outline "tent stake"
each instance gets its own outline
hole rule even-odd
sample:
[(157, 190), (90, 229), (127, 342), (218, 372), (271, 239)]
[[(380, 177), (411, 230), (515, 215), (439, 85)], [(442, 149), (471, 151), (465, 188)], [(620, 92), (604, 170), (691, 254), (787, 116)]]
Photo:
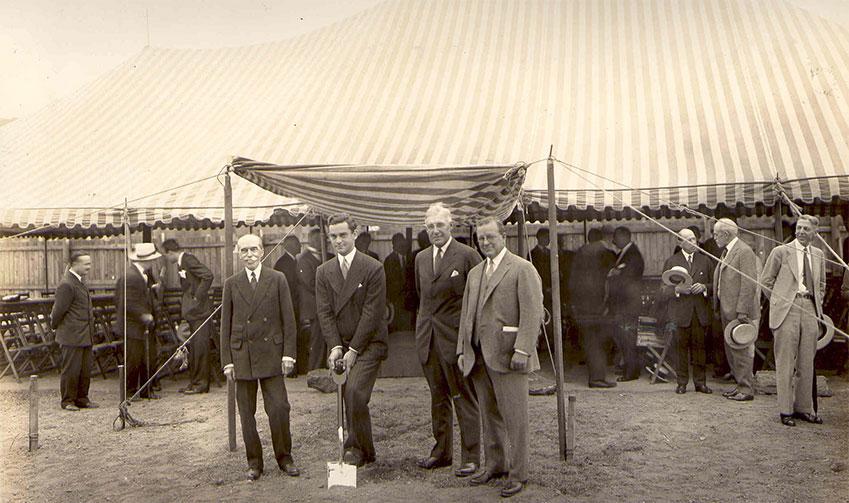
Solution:
[(38, 379), (37, 375), (30, 375), (30, 384), (29, 395), (30, 399), (29, 416), (29, 434), (28, 451), (32, 452), (38, 449), (38, 407), (39, 403), (38, 390)]

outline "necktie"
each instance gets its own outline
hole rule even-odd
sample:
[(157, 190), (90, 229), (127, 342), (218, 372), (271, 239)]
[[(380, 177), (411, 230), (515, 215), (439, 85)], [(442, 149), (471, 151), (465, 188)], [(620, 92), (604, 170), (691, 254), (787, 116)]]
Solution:
[(692, 255), (687, 255), (686, 258), (687, 262), (687, 266), (688, 270), (692, 269)]
[(809, 246), (804, 247), (803, 262), (803, 283), (808, 292), (813, 295), (814, 294), (813, 279), (812, 270), (810, 264)]
[(256, 289), (258, 283), (255, 272), (252, 271), (250, 275), (250, 285), (253, 291)]
[(442, 257), (442, 249), (438, 247), (437, 252), (437, 253), (434, 260), (434, 273), (435, 275), (439, 273)]
[(349, 269), (347, 262), (347, 259), (343, 258), (342, 261), (341, 270), (343, 278), (343, 279), (347, 279), (347, 276)]
[(485, 270), (485, 274), (488, 281), (492, 275), (494, 271), (494, 265), (492, 260), (491, 259), (487, 259), (487, 265)]

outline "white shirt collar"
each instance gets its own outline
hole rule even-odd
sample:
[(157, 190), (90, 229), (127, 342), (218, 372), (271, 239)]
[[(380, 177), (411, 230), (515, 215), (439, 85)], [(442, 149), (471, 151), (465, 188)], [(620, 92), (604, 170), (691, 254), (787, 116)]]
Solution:
[(444, 257), (448, 247), (450, 244), (453, 238), (449, 236), (449, 238), (446, 242), (442, 247), (436, 247), (434, 244), (433, 249), (433, 258), (437, 257), (438, 250), (442, 250), (442, 253), (443, 257)]
[(347, 262), (349, 268), (351, 267), (354, 257), (357, 251), (356, 246), (346, 255), (342, 255), (336, 254), (339, 262), (341, 268), (343, 261)]
[(82, 281), (82, 280), (81, 276), (71, 269), (69, 269), (69, 272), (75, 276), (81, 283)]
[(727, 253), (731, 253), (730, 252), (735, 244), (737, 243), (738, 239), (739, 238), (735, 236), (726, 246)]
[(693, 257), (695, 252), (691, 253), (686, 252), (682, 247), (682, 250), (681, 251), (687, 261), (692, 261)]
[(178, 267), (181, 268), (182, 268), (182, 259), (186, 252), (185, 251), (181, 251), (178, 255), (177, 262)]
[(259, 282), (261, 274), (262, 266), (261, 262), (256, 268), (252, 271), (245, 267), (245, 271), (248, 279), (248, 281), (250, 281), (251, 273), (254, 273), (256, 277), (257, 282)]
[(486, 259), (492, 263), (492, 269), (493, 273), (497, 269), (507, 252), (507, 247), (505, 246), (495, 257), (491, 259)]

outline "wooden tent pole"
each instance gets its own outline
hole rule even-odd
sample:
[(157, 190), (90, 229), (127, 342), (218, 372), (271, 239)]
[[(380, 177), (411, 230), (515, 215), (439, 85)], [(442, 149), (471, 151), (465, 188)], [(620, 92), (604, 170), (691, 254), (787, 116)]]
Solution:
[[(548, 219), (549, 233), (554, 239), (555, 246), (550, 247), (550, 262), (552, 293), (552, 338), (554, 343), (555, 355), (554, 361), (555, 367), (558, 427), (558, 441), (560, 458), (565, 460), (567, 455), (567, 440), (564, 393), (564, 380), (560, 294), (559, 253), (559, 247), (557, 243), (557, 210), (555, 205), (554, 174), (554, 162), (550, 154), (547, 163)], [(570, 455), (574, 450), (574, 446), (568, 446)]]
[(782, 207), (780, 199), (777, 199), (774, 206), (774, 228), (775, 240), (780, 243), (784, 240), (783, 232), (782, 219)]
[[(224, 243), (224, 255), (225, 277), (231, 277), (234, 273), (233, 210), (232, 191), (229, 165), (225, 174), (224, 195)], [(231, 452), (236, 451), (236, 431), (235, 416), (236, 412), (235, 395), (235, 382), (231, 379), (227, 379), (228, 447)]]

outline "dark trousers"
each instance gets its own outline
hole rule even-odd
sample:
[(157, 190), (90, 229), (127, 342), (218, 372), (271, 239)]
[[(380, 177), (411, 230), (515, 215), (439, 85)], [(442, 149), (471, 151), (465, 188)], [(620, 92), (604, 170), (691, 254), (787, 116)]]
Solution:
[(455, 412), (459, 424), (463, 464), (470, 463), (480, 464), (480, 420), (478, 404), (473, 384), (464, 377), (456, 361), (445, 361), (436, 349), (432, 337), (428, 359), (422, 368), (430, 389), (431, 399), (432, 431), (436, 443), (431, 452), (432, 457), (442, 460), (453, 460), (453, 415)]
[(636, 345), (638, 316), (628, 316), (619, 319), (615, 329), (616, 331), (615, 341), (623, 357), (624, 363), (623, 379), (634, 379), (639, 377), (641, 372), (641, 367), (639, 359), (639, 355)]
[(580, 332), (580, 337), (586, 358), (588, 369), (588, 381), (600, 381), (606, 379), (607, 356), (607, 350), (610, 342), (609, 325), (600, 314), (597, 316), (585, 316), (577, 319)]
[(297, 331), (296, 354), (296, 374), (301, 375), (307, 374), (310, 369), (311, 331), (311, 325), (300, 324)]
[[(127, 394), (129, 399), (148, 380), (155, 366), (157, 354), (155, 341), (151, 340), (146, 344), (145, 339), (131, 339), (127, 338)], [(139, 395), (146, 398), (150, 390), (150, 386)], [(147, 354), (144, 353), (147, 348)]]
[(705, 367), (706, 363), (705, 340), (705, 328), (698, 321), (698, 319), (692, 319), (689, 327), (678, 327), (676, 337), (677, 359), (676, 369), (678, 385), (686, 385), (689, 380), (689, 367), (692, 363), (693, 373), (693, 383), (696, 385), (706, 385)]
[(195, 333), (189, 344), (189, 366), (190, 382), (192, 387), (200, 389), (208, 389), (210, 382), (210, 373), (211, 371), (209, 353), (210, 335), (211, 331), (210, 327), (211, 321), (201, 326), (204, 320), (188, 320), (191, 333)]
[(357, 359), (355, 364), (348, 374), (346, 383), (343, 387), (343, 395), (348, 433), (344, 443), (344, 448), (351, 451), (363, 460), (368, 462), (373, 461), (376, 457), (372, 434), (370, 413), (368, 405), (382, 360), (378, 357), (380, 349), (372, 342)]
[(321, 332), (318, 320), (314, 319), (307, 326), (303, 328), (309, 335), (309, 342), (308, 369), (313, 370), (327, 367), (327, 358), (328, 354), (326, 342)]
[(269, 420), (273, 450), (279, 467), (292, 460), (291, 451), (291, 439), (289, 418), (290, 410), (285, 384), (285, 378), (282, 375), (260, 379), (236, 379), (236, 397), (246, 455), (249, 467), (263, 471), (263, 459), (261, 442), (257, 431), (255, 418), (258, 387), (261, 387), (265, 411)]
[(90, 374), (92, 363), (92, 346), (81, 347), (61, 345), (61, 352), (62, 363), (60, 380), (61, 404), (66, 405), (74, 404), (83, 406), (89, 402), (88, 395), (90, 383)]
[(730, 372), (730, 366), (726, 356), (724, 334), (722, 319), (719, 313), (714, 312), (711, 318), (711, 322), (705, 335), (706, 346), (706, 350), (714, 367), (714, 374), (718, 377)]

